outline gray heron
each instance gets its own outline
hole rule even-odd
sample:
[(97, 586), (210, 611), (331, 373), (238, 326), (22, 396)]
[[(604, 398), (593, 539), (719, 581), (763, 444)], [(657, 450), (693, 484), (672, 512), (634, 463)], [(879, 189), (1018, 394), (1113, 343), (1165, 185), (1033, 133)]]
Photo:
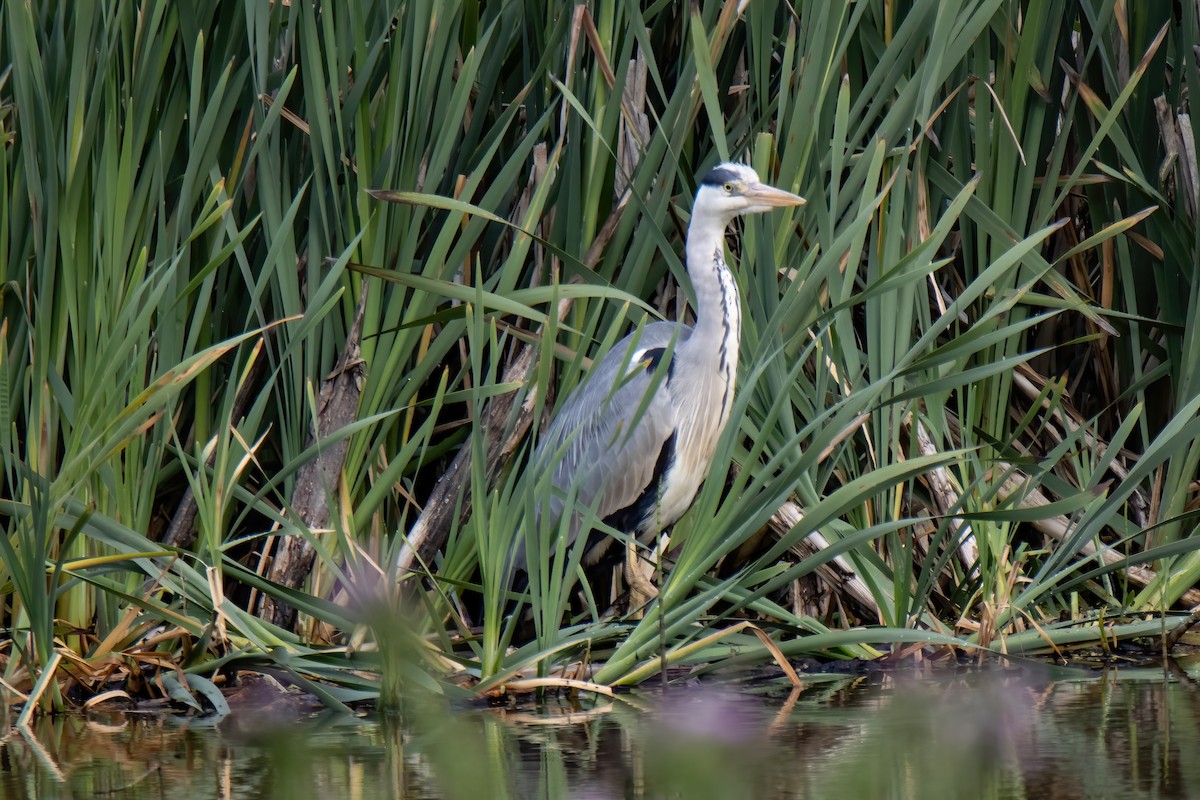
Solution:
[[(571, 488), (575, 487), (577, 508), (590, 508), (611, 526), (643, 541), (668, 528), (688, 509), (707, 474), (731, 409), (738, 365), (741, 315), (738, 288), (724, 256), (725, 231), (737, 216), (804, 204), (803, 197), (764, 184), (752, 167), (724, 162), (705, 174), (695, 196), (685, 246), (686, 268), (696, 297), (695, 325), (667, 321), (648, 324), (613, 346), (593, 368), (588, 378), (565, 399), (539, 442), (532, 464), (553, 469), (550, 508), (554, 520), (562, 514)], [(584, 555), (585, 564), (595, 564), (612, 539), (606, 536)], [(565, 538), (550, 548), (569, 545), (579, 533), (578, 517)], [(524, 539), (518, 536), (516, 565), (525, 566)]]

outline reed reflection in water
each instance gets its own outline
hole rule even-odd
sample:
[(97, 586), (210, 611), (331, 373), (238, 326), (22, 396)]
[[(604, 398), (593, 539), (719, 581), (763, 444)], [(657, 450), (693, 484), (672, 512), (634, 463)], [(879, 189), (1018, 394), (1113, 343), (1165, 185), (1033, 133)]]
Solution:
[(1036, 681), (1023, 673), (987, 671), (921, 679), (896, 673), (859, 678), (815, 678), (795, 694), (764, 686), (682, 687), (664, 696), (641, 692), (601, 703), (556, 699), (526, 709), (448, 708), (432, 701), (415, 702), (402, 717), (319, 715), (280, 723), (237, 712), (220, 721), (123, 713), (39, 719), (30, 730), (9, 729), (0, 744), (0, 797), (9, 800), (68, 798), (435, 798), (711, 798), (752, 797), (777, 798), (1183, 798), (1200, 796), (1200, 760), (1189, 757), (1200, 736), (1200, 692), (1185, 672), (1168, 679), (1160, 669)]

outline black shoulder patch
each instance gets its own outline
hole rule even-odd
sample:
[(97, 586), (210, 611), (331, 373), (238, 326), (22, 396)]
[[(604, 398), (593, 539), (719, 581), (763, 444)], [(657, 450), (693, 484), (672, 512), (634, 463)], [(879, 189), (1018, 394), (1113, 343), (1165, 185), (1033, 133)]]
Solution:
[(719, 166), (709, 171), (701, 181), (701, 185), (706, 186), (721, 186), (726, 183), (738, 180), (739, 176), (736, 172), (723, 166)]
[[(647, 349), (643, 355), (641, 363), (645, 365), (646, 372), (653, 374), (658, 368), (662, 359), (667, 352), (667, 348), (661, 347)], [(670, 363), (669, 361), (667, 376), (669, 378), (673, 377), (675, 362), (673, 354)]]
[(650, 348), (644, 352), (642, 361), (646, 366), (647, 371), (652, 372), (657, 369), (666, 351), (666, 347)]

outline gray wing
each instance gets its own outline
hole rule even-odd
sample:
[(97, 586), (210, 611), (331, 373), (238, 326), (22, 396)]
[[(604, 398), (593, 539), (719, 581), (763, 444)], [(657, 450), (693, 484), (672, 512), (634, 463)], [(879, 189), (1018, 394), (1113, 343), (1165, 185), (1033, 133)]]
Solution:
[[(578, 484), (577, 505), (583, 509), (595, 504), (597, 517), (604, 518), (634, 506), (662, 475), (669, 463), (677, 422), (676, 411), (667, 386), (672, 365), (666, 362), (690, 334), (692, 329), (672, 322), (654, 323), (618, 342), (595, 367), (584, 383), (568, 396), (540, 441), (532, 463), (535, 469), (548, 467), (561, 451), (561, 458), (554, 467), (553, 483), (556, 490), (550, 504), (555, 518), (562, 513), (567, 491)], [(646, 391), (653, 386), (657, 389), (649, 399)]]

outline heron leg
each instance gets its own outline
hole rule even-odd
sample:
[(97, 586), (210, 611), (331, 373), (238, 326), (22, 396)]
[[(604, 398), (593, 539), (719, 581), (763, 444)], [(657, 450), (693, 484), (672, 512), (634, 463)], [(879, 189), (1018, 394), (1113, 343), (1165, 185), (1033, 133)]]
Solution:
[(627, 543), (624, 573), (629, 590), (629, 609), (631, 618), (641, 618), (645, 606), (659, 594), (658, 588), (654, 585), (654, 575), (662, 553), (666, 552), (669, 545), (669, 537), (664, 533), (655, 548), (646, 555), (640, 555), (636, 544), (632, 539)]

